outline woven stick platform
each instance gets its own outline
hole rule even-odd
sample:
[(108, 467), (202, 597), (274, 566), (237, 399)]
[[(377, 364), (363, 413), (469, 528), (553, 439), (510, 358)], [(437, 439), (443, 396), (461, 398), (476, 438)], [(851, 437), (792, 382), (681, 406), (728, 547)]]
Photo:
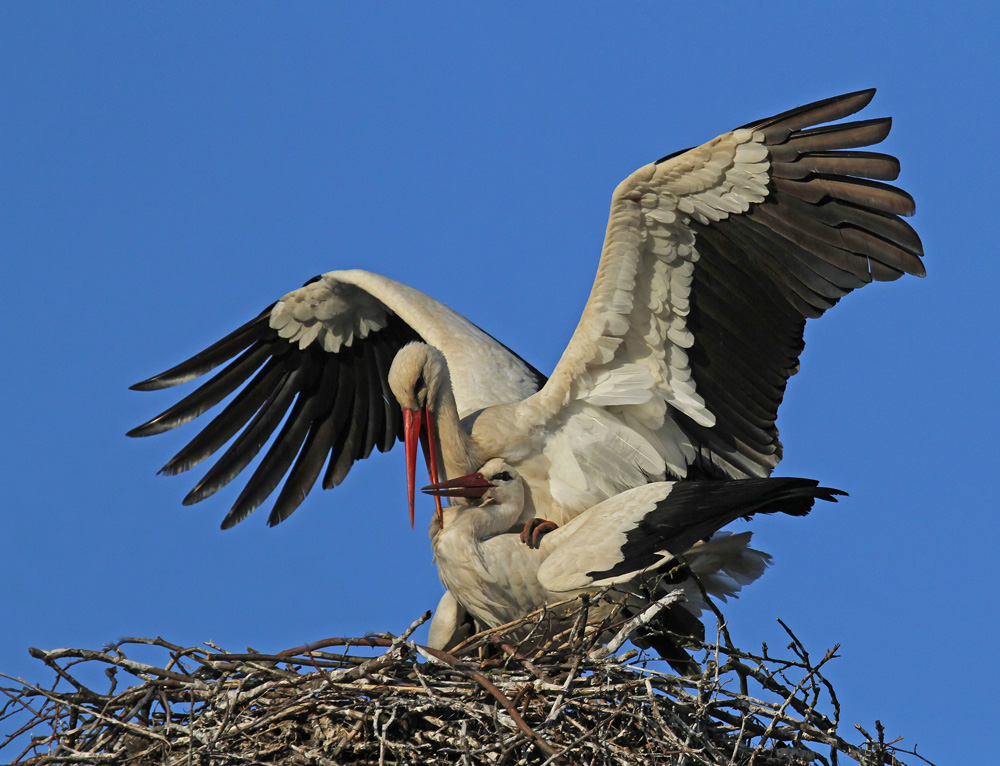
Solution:
[[(418, 645), (409, 636), (430, 614), (422, 616), (401, 634), (328, 639), (275, 654), (226, 652), (216, 646), (182, 647), (160, 638), (129, 638), (104, 649), (29, 650), (55, 677), (46, 687), (15, 679), (1, 690), (0, 722), (10, 735), (0, 741), (0, 761), (22, 764), (185, 764), (465, 764), (745, 764), (749, 766), (856, 763), (867, 766), (930, 763), (895, 740), (888, 741), (879, 722), (853, 737), (863, 743), (851, 744), (839, 733), (841, 708), (823, 669), (835, 657), (836, 647), (815, 660), (788, 628), (787, 658), (774, 657), (766, 647), (750, 653), (733, 647), (722, 621), (717, 644), (697, 648), (702, 673), (679, 678), (664, 664), (634, 649), (617, 653), (643, 617), (586, 627), (587, 599), (581, 599), (572, 629), (528, 654), (520, 649), (544, 615), (536, 613), (510, 625), (477, 635), (447, 653)], [(140, 662), (128, 655), (162, 654), (161, 663)], [(84, 675), (108, 681), (98, 690), (80, 680)], [(610, 647), (597, 639), (616, 631)]]

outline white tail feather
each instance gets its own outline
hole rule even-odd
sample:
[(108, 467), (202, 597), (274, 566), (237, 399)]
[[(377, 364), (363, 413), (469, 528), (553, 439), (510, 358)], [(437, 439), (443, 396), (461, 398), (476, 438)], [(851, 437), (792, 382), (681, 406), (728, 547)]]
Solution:
[[(723, 600), (736, 596), (742, 588), (758, 579), (773, 559), (769, 554), (749, 547), (752, 536), (751, 532), (732, 533), (718, 532), (708, 541), (700, 542), (685, 554), (684, 558), (708, 595)], [(688, 599), (687, 606), (697, 615), (707, 607), (697, 582), (689, 581), (683, 585)]]

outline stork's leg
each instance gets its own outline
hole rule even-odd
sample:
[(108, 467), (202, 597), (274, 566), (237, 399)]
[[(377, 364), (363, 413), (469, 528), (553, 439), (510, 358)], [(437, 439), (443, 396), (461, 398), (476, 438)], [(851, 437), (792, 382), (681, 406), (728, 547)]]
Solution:
[(520, 534), (520, 540), (531, 548), (538, 548), (541, 540), (544, 535), (558, 528), (558, 525), (553, 522), (537, 517), (533, 517), (526, 522)]

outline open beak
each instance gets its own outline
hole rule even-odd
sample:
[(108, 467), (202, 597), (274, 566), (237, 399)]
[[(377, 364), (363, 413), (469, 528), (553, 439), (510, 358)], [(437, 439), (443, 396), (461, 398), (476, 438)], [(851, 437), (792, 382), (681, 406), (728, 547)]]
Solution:
[[(436, 435), (435, 425), (430, 410), (426, 407), (417, 410), (403, 409), (408, 498), (411, 529), (415, 522), (415, 482), (416, 460), (418, 445), (422, 446), (429, 475), (432, 483), (438, 482)], [(443, 513), (440, 497), (435, 497), (437, 519), (443, 525)]]
[(425, 487), (420, 491), (439, 497), (474, 497), (479, 498), (486, 494), (494, 485), (485, 478), (482, 473), (474, 473), (446, 481), (433, 483)]

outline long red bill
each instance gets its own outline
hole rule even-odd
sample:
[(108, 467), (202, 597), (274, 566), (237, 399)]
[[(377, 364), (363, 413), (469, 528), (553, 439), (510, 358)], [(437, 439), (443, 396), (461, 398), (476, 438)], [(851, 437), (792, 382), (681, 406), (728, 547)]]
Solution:
[[(426, 439), (425, 448), (425, 456), (431, 483), (437, 483), (439, 479), (437, 460), (436, 429), (436, 425), (430, 409), (425, 406), (424, 410)], [(443, 529), (444, 524), (442, 504), (439, 496), (435, 496), (435, 504), (438, 521)]]
[[(431, 482), (437, 482), (439, 478), (437, 461), (436, 436), (435, 423), (428, 407), (417, 410), (403, 409), (408, 499), (411, 528), (415, 525), (415, 484), (416, 458), (418, 445), (422, 448)], [(435, 502), (438, 520), (443, 525), (443, 512), (440, 498), (436, 497)]]
[(415, 470), (417, 449), (420, 440), (421, 422), (421, 411), (403, 408), (405, 453), (406, 457), (407, 486), (408, 492), (409, 514), (412, 529), (415, 522)]
[(449, 497), (482, 497), (493, 485), (480, 473), (474, 473), (446, 481), (433, 483), (422, 488), (422, 492), (438, 497), (442, 496)]

